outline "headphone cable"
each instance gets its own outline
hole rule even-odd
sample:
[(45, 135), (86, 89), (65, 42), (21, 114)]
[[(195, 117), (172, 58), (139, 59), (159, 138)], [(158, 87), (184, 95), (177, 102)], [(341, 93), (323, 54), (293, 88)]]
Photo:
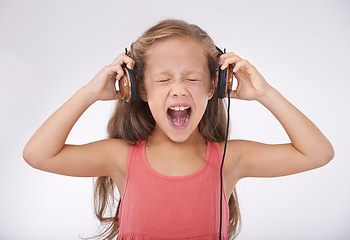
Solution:
[(228, 137), (229, 130), (230, 114), (229, 112), (230, 108), (230, 89), (227, 89), (228, 102), (227, 115), (227, 125), (225, 142), (223, 156), (221, 164), (220, 173), (220, 187), (221, 185), (220, 194), (220, 226), (219, 239), (221, 239), (222, 220), (222, 205), (223, 179), (222, 173), (224, 160), (226, 154), (226, 150)]

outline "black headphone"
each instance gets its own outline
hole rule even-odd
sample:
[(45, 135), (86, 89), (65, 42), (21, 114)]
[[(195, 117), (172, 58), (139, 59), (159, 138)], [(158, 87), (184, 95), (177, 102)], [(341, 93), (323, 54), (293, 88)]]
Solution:
[[(119, 89), (121, 93), (121, 98), (127, 102), (132, 102), (136, 100), (137, 96), (137, 92), (136, 81), (135, 76), (132, 70), (126, 67), (123, 67), (124, 73), (123, 77), (119, 80)], [(224, 98), (227, 92), (227, 90), (232, 89), (233, 75), (233, 66), (229, 65), (226, 69), (222, 70), (219, 68), (218, 80), (216, 90), (217, 88), (218, 98), (221, 98), (220, 99)], [(217, 47), (215, 48), (219, 51), (220, 55), (226, 53), (226, 52), (225, 48), (223, 53), (218, 47)], [(128, 55), (128, 52), (126, 47), (125, 50), (125, 54)]]

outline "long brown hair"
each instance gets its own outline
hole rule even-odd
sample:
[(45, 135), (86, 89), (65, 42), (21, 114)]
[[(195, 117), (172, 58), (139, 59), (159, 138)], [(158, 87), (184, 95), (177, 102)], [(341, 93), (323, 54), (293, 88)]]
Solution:
[[(172, 20), (168, 19), (161, 22), (149, 29), (131, 45), (130, 55), (135, 61), (134, 73), (139, 92), (145, 91), (144, 86), (143, 77), (146, 53), (155, 43), (171, 38), (180, 37), (185, 37), (190, 39), (201, 46), (206, 55), (211, 76), (212, 81), (216, 82), (219, 58), (220, 53), (218, 52), (214, 43), (207, 33), (195, 25), (179, 20)], [(152, 132), (155, 126), (155, 122), (148, 106), (148, 103), (143, 101), (139, 95), (136, 100), (130, 104), (121, 100), (117, 102), (114, 112), (108, 124), (108, 132), (109, 138), (125, 139), (131, 143), (146, 139)], [(111, 177), (98, 177), (95, 183), (94, 201), (95, 203), (95, 213), (104, 229), (97, 237), (110, 240), (116, 237), (119, 232), (119, 218), (118, 218), (121, 196), (115, 211), (115, 184)], [(214, 142), (222, 142), (225, 140), (226, 128), (226, 117), (224, 104), (222, 100), (217, 97), (216, 91), (213, 96), (209, 101), (205, 112), (198, 126), (200, 134), (207, 140)], [(235, 187), (229, 198), (229, 239), (234, 238), (238, 235), (241, 218), (239, 208), (236, 191)]]

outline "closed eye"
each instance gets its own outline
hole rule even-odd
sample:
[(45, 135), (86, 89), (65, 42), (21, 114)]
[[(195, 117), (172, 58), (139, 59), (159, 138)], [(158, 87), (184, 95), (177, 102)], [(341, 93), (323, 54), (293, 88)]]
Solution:
[(197, 79), (186, 79), (191, 82), (196, 82), (200, 80)]
[(163, 80), (159, 80), (158, 82), (163, 83), (170, 81), (170, 79), (161, 79)]

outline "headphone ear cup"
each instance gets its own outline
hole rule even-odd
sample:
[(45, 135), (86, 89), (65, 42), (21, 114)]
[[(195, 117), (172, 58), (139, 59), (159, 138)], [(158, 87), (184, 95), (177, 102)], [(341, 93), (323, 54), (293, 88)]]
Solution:
[(137, 96), (137, 91), (136, 80), (133, 70), (127, 68), (127, 69), (129, 73), (131, 87), (131, 91), (130, 102), (132, 102), (136, 100)]
[(123, 70), (124, 70), (124, 74), (122, 78), (119, 81), (119, 89), (121, 93), (121, 98), (127, 102), (132, 102), (136, 100), (137, 94), (136, 80), (134, 74), (132, 70), (127, 68), (128, 67), (124, 67)]
[(228, 90), (228, 89), (232, 90), (233, 80), (234, 75), (233, 70), (233, 66), (231, 65), (229, 65), (226, 69), (222, 70), (219, 67), (219, 73), (217, 89), (218, 94), (218, 98), (222, 99), (223, 98), (224, 98)]
[(218, 97), (219, 98), (221, 99), (225, 97), (226, 91), (226, 85), (227, 73), (227, 69), (221, 70), (220, 68), (219, 70), (218, 83), (217, 87)]

